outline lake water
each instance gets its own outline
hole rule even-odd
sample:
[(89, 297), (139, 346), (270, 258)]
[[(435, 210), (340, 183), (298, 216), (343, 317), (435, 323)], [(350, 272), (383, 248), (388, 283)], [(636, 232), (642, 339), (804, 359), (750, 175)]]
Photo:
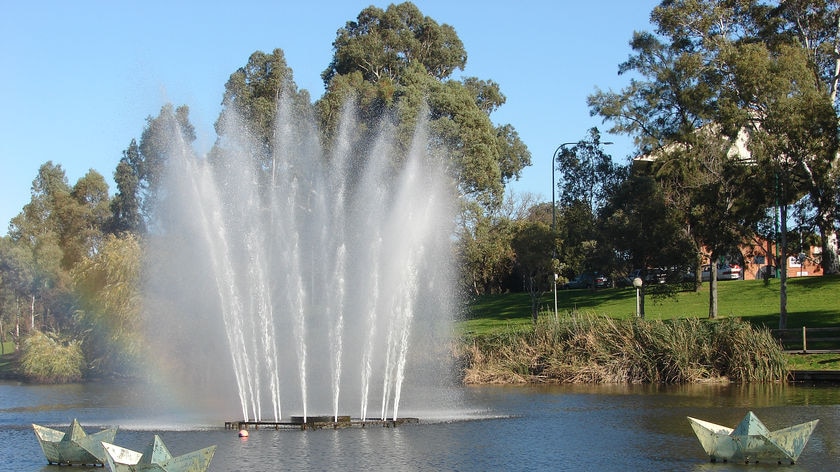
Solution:
[[(249, 438), (239, 439), (237, 432), (223, 429), (225, 418), (211, 419), (175, 406), (171, 398), (159, 397), (139, 387), (109, 384), (36, 386), (0, 381), (0, 470), (17, 471), (104, 470), (47, 466), (30, 424), (35, 423), (66, 430), (73, 418), (78, 418), (89, 434), (107, 426), (120, 426), (115, 443), (139, 451), (158, 433), (175, 456), (211, 445), (218, 445), (210, 471), (264, 471), (287, 470), (322, 471), (372, 470), (427, 471), (551, 470), (556, 471), (727, 471), (762, 470), (815, 471), (840, 470), (840, 388), (831, 386), (747, 385), (632, 386), (623, 385), (575, 386), (495, 386), (467, 387), (456, 392), (460, 407), (428, 412), (406, 411), (404, 415), (421, 417), (421, 424), (384, 428), (305, 431), (293, 430), (252, 430)], [(687, 415), (732, 427), (751, 409), (772, 430), (815, 419), (821, 420), (796, 466), (709, 463), (686, 419)]]

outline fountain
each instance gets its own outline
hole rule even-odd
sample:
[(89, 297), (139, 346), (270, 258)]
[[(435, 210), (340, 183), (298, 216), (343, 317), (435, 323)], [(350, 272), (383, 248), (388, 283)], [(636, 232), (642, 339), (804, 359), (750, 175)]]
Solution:
[(421, 123), (405, 159), (395, 160), (394, 125), (385, 120), (372, 142), (355, 141), (357, 123), (347, 106), (336, 141), (325, 152), (312, 119), (294, 114), (289, 101), (280, 98), (270, 153), (254, 138), (238, 116), (225, 112), (219, 150), (210, 157), (197, 157), (184, 143), (172, 142), (164, 203), (159, 212), (159, 237), (150, 244), (151, 261), (148, 266), (149, 324), (160, 369), (178, 378), (186, 391), (202, 393), (196, 401), (211, 403), (214, 410), (227, 410), (235, 394), (243, 420), (281, 422), (293, 415), (305, 424), (309, 416), (330, 415), (337, 421), (351, 411), (360, 421), (398, 419), (403, 402), (421, 411), (441, 401), (428, 392), (447, 383), (450, 372), (449, 336), (453, 314), (452, 189), (443, 172), (446, 164), (435, 151)]

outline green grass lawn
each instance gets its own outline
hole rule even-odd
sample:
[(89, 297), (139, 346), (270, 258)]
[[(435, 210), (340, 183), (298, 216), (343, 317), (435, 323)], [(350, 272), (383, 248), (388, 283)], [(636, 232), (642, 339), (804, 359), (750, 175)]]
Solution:
[(10, 341), (6, 342), (0, 343), (0, 361), (0, 378), (5, 378), (13, 375), (17, 365), (17, 358), (14, 353), (14, 343)]
[[(795, 278), (788, 280), (787, 328), (840, 326), (840, 276)], [(779, 280), (770, 280), (769, 284), (759, 281), (721, 281), (718, 285), (718, 318), (739, 317), (758, 325), (777, 329), (779, 320)], [(530, 327), (530, 299), (528, 294), (518, 293), (478, 297), (470, 302), (463, 320), (459, 322), (460, 331), (468, 335), (482, 335), (504, 330)], [(635, 316), (635, 290), (631, 288), (611, 288), (594, 291), (586, 290), (562, 290), (557, 292), (559, 317), (575, 311), (605, 315), (617, 318), (629, 318)], [(689, 291), (678, 292), (675, 297), (656, 297), (648, 295), (645, 300), (645, 310), (647, 319), (708, 318), (709, 284), (704, 282), (699, 292)], [(553, 294), (547, 291), (539, 302), (541, 316), (553, 316)]]

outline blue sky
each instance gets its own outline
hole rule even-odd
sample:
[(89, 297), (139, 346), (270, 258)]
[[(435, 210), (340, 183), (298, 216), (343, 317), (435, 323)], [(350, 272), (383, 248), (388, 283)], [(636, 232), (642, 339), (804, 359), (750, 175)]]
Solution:
[[(5, 95), (0, 111), (0, 232), (30, 199), (30, 187), (40, 165), (50, 160), (64, 167), (71, 185), (91, 168), (105, 176), (114, 194), (113, 171), (132, 138), (139, 138), (147, 117), (157, 115), (163, 103), (188, 104), (198, 135), (197, 150), (207, 151), (215, 138), (212, 125), (218, 116), (225, 80), (255, 52), (282, 48), (297, 84), (316, 98), (324, 93), (320, 74), (330, 63), (335, 32), (370, 4), (385, 9), (390, 2), (341, 0), (208, 2), (204, 1), (35, 1), (7, 2), (0, 10), (0, 87)], [(517, 192), (530, 192), (551, 200), (551, 155), (560, 143), (579, 141), (593, 125), (605, 132), (609, 125), (590, 115), (585, 99), (597, 88), (619, 90), (630, 80), (617, 75), (617, 67), (630, 53), (628, 42), (634, 30), (650, 30), (649, 15), (657, 0), (531, 1), (497, 1), (415, 0), (423, 14), (455, 28), (469, 55), (464, 75), (497, 81), (508, 102), (491, 117), (495, 123), (512, 123), (532, 153), (532, 164), (510, 188)], [(629, 137), (604, 135), (604, 140), (616, 142), (608, 150), (620, 163), (633, 152)]]

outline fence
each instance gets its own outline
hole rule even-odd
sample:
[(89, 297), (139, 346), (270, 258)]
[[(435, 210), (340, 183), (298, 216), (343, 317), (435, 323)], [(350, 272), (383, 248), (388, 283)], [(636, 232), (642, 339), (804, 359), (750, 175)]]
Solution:
[(827, 352), (840, 352), (840, 327), (808, 328), (804, 326), (802, 328), (790, 329), (777, 329), (771, 330), (772, 335), (780, 342), (786, 351), (796, 351), (804, 353)]

